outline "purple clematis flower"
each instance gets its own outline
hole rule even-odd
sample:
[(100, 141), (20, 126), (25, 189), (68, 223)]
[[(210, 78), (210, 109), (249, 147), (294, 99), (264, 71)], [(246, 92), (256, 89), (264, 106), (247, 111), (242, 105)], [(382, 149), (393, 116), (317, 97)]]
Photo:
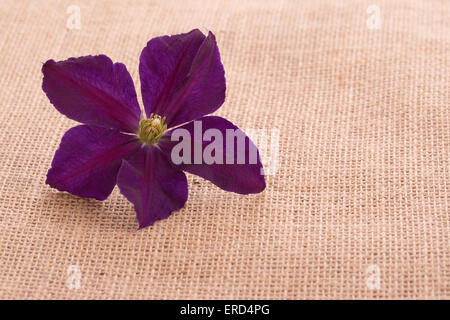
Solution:
[[(238, 130), (236, 126), (223, 118), (207, 115), (217, 110), (224, 102), (226, 88), (224, 70), (214, 35), (210, 31), (207, 37), (197, 29), (185, 34), (159, 37), (150, 40), (141, 53), (139, 70), (142, 94), (146, 117), (141, 112), (132, 78), (123, 63), (114, 63), (105, 55), (80, 57), (57, 62), (50, 60), (43, 65), (43, 90), (56, 109), (69, 118), (82, 123), (66, 132), (52, 162), (52, 166), (48, 172), (46, 183), (61, 191), (67, 191), (78, 196), (106, 200), (117, 183), (121, 193), (134, 205), (140, 229), (152, 225), (155, 221), (167, 218), (173, 212), (183, 207), (188, 197), (188, 185), (184, 171), (203, 177), (224, 190), (244, 194), (261, 192), (266, 187), (259, 154), (255, 163), (249, 163), (220, 161), (213, 163), (173, 162), (172, 152), (177, 142), (172, 135), (181, 128), (195, 136), (194, 121), (201, 124), (202, 130), (214, 129), (225, 136), (227, 130)], [(229, 156), (236, 160), (242, 150), (227, 142), (222, 151), (216, 151), (214, 156), (225, 158)], [(249, 150), (256, 148), (247, 136), (240, 131), (245, 141), (245, 158), (249, 158)], [(207, 150), (209, 143), (200, 141), (200, 151)]]

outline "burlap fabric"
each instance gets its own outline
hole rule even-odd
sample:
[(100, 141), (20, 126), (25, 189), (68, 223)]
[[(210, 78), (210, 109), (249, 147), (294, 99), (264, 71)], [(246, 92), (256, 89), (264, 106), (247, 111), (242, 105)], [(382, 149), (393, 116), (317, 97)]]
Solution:
[[(0, 298), (139, 298), (271, 298), (275, 299), (374, 298), (450, 298), (450, 162), (450, 3), (446, 1), (242, 1), (71, 1), (2, 0), (0, 6)], [(135, 232), (137, 225), (132, 206), (116, 189), (106, 202), (83, 199), (51, 189), (45, 183), (45, 176), (63, 133), (75, 123), (56, 112), (41, 89), (41, 65), (48, 59), (62, 60), (72, 56), (103, 53), (126, 64), (139, 87), (138, 64), (140, 51), (153, 36), (186, 32), (197, 27), (216, 34), (227, 76), (227, 100), (218, 113), (245, 129), (279, 129), (279, 170), (267, 178), (267, 190), (261, 194), (245, 197), (223, 191), (200, 178), (189, 175), (190, 197), (185, 208), (150, 228)], [(67, 28), (70, 4), (80, 7), (81, 29)], [(382, 24), (372, 25), (370, 5), (378, 7)], [(78, 267), (81, 280), (78, 287), (69, 281)]]

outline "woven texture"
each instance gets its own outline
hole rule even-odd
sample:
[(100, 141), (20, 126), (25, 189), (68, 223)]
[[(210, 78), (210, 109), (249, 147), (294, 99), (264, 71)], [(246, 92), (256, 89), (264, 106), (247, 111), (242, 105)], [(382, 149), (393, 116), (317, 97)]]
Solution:
[[(210, 299), (247, 298), (291, 299), (450, 298), (450, 3), (446, 1), (247, 1), (241, 0), (219, 1), (51, 1), (1, 0), (0, 15), (0, 298), (52, 299), (145, 298), (173, 299), (188, 298)], [(227, 77), (227, 101), (217, 113), (244, 129), (279, 129), (279, 169), (267, 178), (267, 189), (259, 195), (244, 196), (228, 193), (195, 176), (188, 175), (189, 199), (184, 209), (149, 228), (135, 232), (137, 225), (132, 205), (116, 190), (104, 203), (77, 197), (51, 189), (45, 183), (45, 176), (63, 133), (76, 124), (57, 112), (41, 90), (41, 64), (49, 59), (62, 60), (74, 56), (103, 53), (126, 64), (139, 88), (138, 63), (141, 50), (151, 37), (186, 32), (197, 27), (215, 32)], [(369, 29), (367, 8), (373, 4), (380, 8), (381, 26)], [(71, 4), (80, 6), (80, 29), (67, 28)], [(72, 265), (80, 269), (80, 287), (68, 286)]]

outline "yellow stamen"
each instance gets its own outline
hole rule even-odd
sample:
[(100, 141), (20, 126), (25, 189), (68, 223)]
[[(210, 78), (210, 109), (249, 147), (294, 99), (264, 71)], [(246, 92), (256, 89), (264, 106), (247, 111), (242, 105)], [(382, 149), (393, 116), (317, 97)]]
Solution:
[(152, 145), (158, 142), (162, 135), (167, 130), (167, 126), (165, 123), (165, 117), (161, 118), (159, 115), (151, 114), (149, 118), (140, 120), (139, 127), (139, 131), (138, 136), (142, 142), (148, 145)]

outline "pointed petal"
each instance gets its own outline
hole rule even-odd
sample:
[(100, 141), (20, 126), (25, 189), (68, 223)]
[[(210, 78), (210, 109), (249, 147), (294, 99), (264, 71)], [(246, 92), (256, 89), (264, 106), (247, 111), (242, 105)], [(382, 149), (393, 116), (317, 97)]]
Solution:
[[(212, 116), (207, 116), (179, 127), (170, 131), (160, 140), (159, 145), (161, 149), (171, 159), (172, 163), (180, 169), (199, 176), (205, 178), (224, 190), (242, 194), (259, 193), (265, 189), (265, 181), (263, 173), (263, 167), (260, 159), (258, 150), (251, 140), (237, 127), (227, 120), (220, 117)], [(190, 161), (184, 163), (180, 163), (179, 158), (179, 152), (175, 152), (174, 147), (185, 138), (174, 138), (174, 137), (183, 130), (187, 130), (189, 138), (190, 152)], [(204, 141), (203, 135), (211, 129), (215, 132), (222, 137), (222, 142), (219, 142), (220, 148), (213, 153), (216, 157), (215, 164), (207, 159), (205, 155), (206, 148), (216, 140), (215, 136), (208, 141)], [(227, 141), (227, 133), (228, 129), (230, 133), (235, 133), (237, 137)], [(195, 146), (197, 142), (200, 152), (196, 153)], [(198, 160), (202, 163), (196, 164)], [(176, 141), (171, 141), (172, 137)], [(242, 141), (242, 145), (237, 141)]]
[(139, 229), (152, 225), (158, 220), (164, 219), (169, 217), (171, 213), (183, 207), (188, 197), (188, 188), (186, 176), (183, 172), (173, 168), (164, 154), (154, 147), (145, 146), (128, 159), (123, 161), (122, 165), (119, 171), (117, 182), (120, 191), (129, 201), (133, 203), (139, 225)]
[(140, 118), (140, 109), (132, 79), (125, 66), (120, 63), (113, 63), (106, 55), (73, 58), (57, 62), (50, 60), (43, 65), (42, 70), (44, 75), (42, 87), (51, 102), (59, 112), (74, 120), (82, 123), (108, 127), (132, 133), (137, 132), (138, 125)]
[(140, 58), (140, 71), (142, 95), (147, 116), (152, 113), (167, 117), (168, 126), (172, 127), (201, 117), (217, 110), (224, 103), (226, 86), (224, 69), (221, 60), (215, 37), (210, 31), (206, 38), (200, 30), (196, 29), (189, 33), (155, 38), (149, 41)]
[(120, 167), (122, 159), (136, 151), (141, 145), (139, 141), (134, 136), (123, 134), (115, 130), (101, 127), (85, 125), (80, 125), (67, 131), (63, 137), (59, 148), (56, 152), (53, 160), (51, 169), (48, 171), (46, 183), (52, 187), (62, 191), (67, 191), (77, 196), (94, 198), (98, 200), (105, 200), (112, 191), (115, 185), (117, 173)]

